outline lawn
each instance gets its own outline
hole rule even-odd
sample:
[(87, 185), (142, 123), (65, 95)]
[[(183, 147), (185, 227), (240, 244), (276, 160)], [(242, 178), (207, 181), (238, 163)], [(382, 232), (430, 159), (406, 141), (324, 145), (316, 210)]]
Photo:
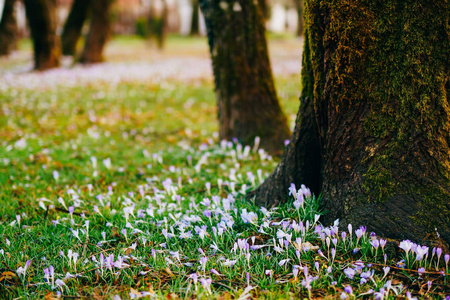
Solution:
[[(132, 37), (115, 38), (105, 51), (108, 63), (83, 68), (66, 59), (63, 69), (31, 74), (30, 45), (28, 41), (21, 42), (21, 50), (8, 59), (0, 59), (0, 156), (0, 299), (78, 298), (101, 299), (155, 298), (246, 299), (324, 298), (444, 298), (449, 293), (449, 255), (438, 246), (427, 248), (412, 243), (384, 240), (362, 228), (339, 228), (338, 224), (320, 224), (319, 200), (312, 196), (306, 187), (293, 187), (286, 192), (287, 202), (282, 207), (268, 208), (257, 207), (245, 199), (245, 193), (259, 185), (276, 166), (278, 158), (269, 156), (263, 149), (244, 147), (236, 141), (218, 140), (215, 100), (205, 39), (170, 36), (165, 51), (156, 50), (149, 42)], [(299, 105), (301, 40), (274, 37), (270, 38), (270, 49), (279, 97), (292, 128)]]

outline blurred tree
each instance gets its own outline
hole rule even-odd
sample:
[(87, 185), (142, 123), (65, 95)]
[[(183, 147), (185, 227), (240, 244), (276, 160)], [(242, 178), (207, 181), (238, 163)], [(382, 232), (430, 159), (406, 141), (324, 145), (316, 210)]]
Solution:
[(81, 56), (79, 60), (82, 63), (86, 64), (97, 63), (103, 61), (103, 50), (109, 38), (110, 30), (110, 11), (113, 0), (96, 0), (92, 1), (91, 8), (91, 21), (88, 35), (87, 35), (85, 44), (84, 49)]
[(266, 21), (270, 19), (270, 9), (269, 0), (258, 0), (258, 3), (264, 19), (264, 21)]
[(222, 139), (230, 140), (235, 137), (245, 144), (252, 144), (256, 136), (260, 136), (262, 147), (272, 153), (280, 153), (284, 147), (284, 142), (290, 135), (286, 119), (279, 105), (272, 75), (267, 49), (263, 17), (258, 4), (251, 0), (222, 1), (218, 0), (200, 0), (200, 6), (205, 17), (206, 24), (215, 80), (215, 88), (218, 101), (218, 111), (220, 127), (219, 132)]
[(11, 51), (16, 49), (17, 39), (16, 34), (17, 36), (17, 25), (15, 17), (14, 9), (14, 5), (16, 0), (5, 0), (3, 9), (2, 16), (0, 23), (0, 56), (9, 55)]
[(191, 37), (193, 35), (198, 35), (199, 33), (199, 0), (192, 0), (192, 10), (193, 8), (192, 16), (190, 33)]
[(157, 45), (159, 49), (163, 49), (166, 35), (168, 13), (168, 9), (167, 4), (165, 0), (161, 0), (158, 3), (154, 0), (150, 10), (148, 19), (149, 33), (150, 37), (155, 37)]
[(62, 47), (62, 51), (63, 55), (70, 55), (72, 56), (76, 54), (76, 46), (78, 41), (81, 34), (82, 29), (88, 14), (89, 9), (91, 0), (74, 0), (69, 14), (62, 31), (61, 39)]
[(294, 0), (294, 2), (297, 12), (298, 19), (297, 26), (297, 33), (296, 31), (297, 36), (303, 36), (304, 26), (304, 18), (303, 14), (304, 6), (304, 0)]
[(30, 28), (34, 51), (34, 68), (37, 70), (43, 70), (51, 68), (58, 67), (60, 63), (61, 48), (60, 47), (60, 40), (56, 32), (56, 0), (24, 0), (26, 15), (28, 22)]
[(303, 56), (301, 103), (293, 136), (279, 165), (269, 178), (254, 192), (249, 194), (260, 205), (272, 205), (286, 201), (288, 189), (293, 182), (297, 187), (304, 183), (317, 195), (321, 194), (323, 207), (327, 213), (322, 223), (327, 226), (337, 218), (342, 225), (364, 226), (382, 236), (399, 239), (411, 239), (417, 242), (440, 238), (449, 245), (450, 241), (450, 107), (448, 96), (450, 92), (450, 6), (448, 1), (406, 1), (402, 0), (368, 1), (362, 0), (346, 1), (307, 0), (305, 4), (305, 40)]

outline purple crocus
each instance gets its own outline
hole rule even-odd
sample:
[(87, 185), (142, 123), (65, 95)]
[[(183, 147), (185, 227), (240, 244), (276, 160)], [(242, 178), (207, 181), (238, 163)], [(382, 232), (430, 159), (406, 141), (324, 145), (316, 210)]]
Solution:
[(27, 275), (26, 274), (26, 272), (31, 263), (31, 260), (27, 260), (27, 261), (24, 267), (19, 267), (16, 271), (17, 274), (23, 276)]
[(356, 273), (354, 269), (350, 268), (346, 268), (344, 271), (344, 273), (348, 278), (352, 280), (354, 277), (355, 273)]
[(207, 260), (208, 262), (208, 257), (202, 256), (200, 259), (200, 263), (202, 267), (202, 270), (205, 271)]
[(222, 274), (220, 274), (217, 270), (213, 268), (213, 269), (210, 270), (210, 272), (218, 276), (222, 276)]
[(212, 281), (212, 279), (210, 278), (200, 278), (200, 280), (199, 280), (205, 290), (207, 290), (209, 294), (211, 294), (211, 290), (210, 288)]
[(345, 293), (350, 294), (348, 295), (352, 294), (353, 291), (351, 286), (346, 286), (344, 289)]

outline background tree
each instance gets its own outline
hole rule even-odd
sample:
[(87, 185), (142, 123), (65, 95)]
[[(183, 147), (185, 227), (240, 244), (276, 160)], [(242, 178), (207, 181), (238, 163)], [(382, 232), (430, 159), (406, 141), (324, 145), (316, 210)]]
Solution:
[(297, 30), (296, 32), (297, 36), (303, 36), (304, 26), (304, 18), (303, 14), (304, 8), (304, 0), (294, 0), (295, 7), (297, 11), (297, 16), (298, 20), (297, 25)]
[(192, 10), (193, 8), (192, 15), (190, 32), (191, 37), (193, 35), (198, 35), (199, 33), (199, 0), (192, 0)]
[(278, 102), (273, 80), (267, 49), (263, 19), (259, 6), (250, 0), (241, 0), (224, 2), (219, 0), (200, 0), (200, 6), (205, 18), (215, 81), (215, 88), (218, 101), (219, 128), (220, 138), (229, 140), (235, 137), (245, 144), (251, 144), (256, 136), (260, 136), (262, 147), (273, 153), (279, 152), (284, 146), (284, 142), (290, 135), (286, 120)]
[(15, 0), (5, 0), (3, 9), (2, 16), (0, 23), (0, 56), (9, 55), (12, 51), (16, 49), (17, 39), (16, 41), (17, 29), (17, 25), (15, 17), (14, 8)]
[(167, 34), (168, 12), (168, 8), (166, 0), (160, 0), (159, 2), (155, 1), (152, 1), (152, 6), (151, 6), (148, 19), (149, 31), (150, 36), (155, 38), (158, 48), (161, 49), (164, 47), (165, 39)]
[(43, 70), (51, 68), (58, 67), (60, 63), (61, 48), (60, 47), (60, 40), (56, 33), (56, 0), (24, 0), (26, 15), (30, 29), (34, 52), (34, 68), (37, 70)]
[(80, 58), (80, 62), (85, 64), (96, 63), (103, 61), (103, 50), (109, 37), (110, 31), (110, 11), (113, 0), (96, 0), (92, 2), (91, 10), (92, 14), (89, 32), (86, 38), (84, 49)]
[(270, 6), (269, 1), (271, 0), (258, 0), (258, 3), (264, 19), (264, 22), (270, 19)]
[(72, 56), (76, 54), (76, 46), (82, 31), (83, 26), (87, 17), (88, 11), (90, 4), (91, 0), (74, 0), (72, 4), (70, 12), (66, 21), (64, 25), (61, 37), (62, 49), (63, 55), (70, 55)]
[(280, 164), (268, 179), (252, 195), (259, 204), (272, 205), (285, 200), (290, 183), (309, 185), (316, 195), (322, 194), (324, 208), (327, 212), (324, 219), (325, 226), (339, 217), (342, 226), (350, 222), (354, 226), (367, 225), (369, 231), (392, 238), (422, 240), (440, 237), (449, 245), (450, 240), (450, 105), (448, 98), (450, 91), (450, 26), (450, 7), (447, 1), (390, 0), (386, 1), (344, 0), (335, 1), (311, 0), (305, 2), (306, 37), (303, 58), (301, 103), (293, 136)]

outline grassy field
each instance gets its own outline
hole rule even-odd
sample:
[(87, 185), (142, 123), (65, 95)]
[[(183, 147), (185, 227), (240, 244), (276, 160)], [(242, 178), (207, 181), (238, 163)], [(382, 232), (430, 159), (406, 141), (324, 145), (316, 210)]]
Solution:
[[(30, 42), (21, 43), (21, 50), (8, 59), (0, 60), (1, 75), (16, 74), (20, 84), (0, 88), (0, 299), (78, 298), (99, 299), (160, 298), (241, 299), (254, 298), (275, 299), (298, 298), (444, 298), (449, 292), (449, 256), (439, 248), (429, 249), (406, 241), (399, 244), (381, 239), (361, 228), (338, 228), (338, 224), (319, 224), (319, 200), (311, 196), (306, 187), (292, 187), (285, 195), (289, 199), (284, 206), (268, 209), (255, 206), (244, 198), (245, 192), (258, 186), (278, 162), (261, 149), (244, 147), (236, 142), (218, 141), (215, 100), (211, 77), (182, 80), (177, 77), (154, 81), (94, 81), (77, 85), (55, 82), (43, 87), (23, 71), (30, 67)], [(185, 59), (208, 59), (206, 41), (202, 38), (189, 39), (175, 36), (168, 40), (167, 49), (161, 52), (142, 40), (131, 37), (114, 39), (107, 48), (106, 57), (110, 63), (162, 62), (178, 57)], [(292, 126), (298, 106), (299, 75), (281, 71), (275, 76), (280, 100)], [(301, 54), (301, 41), (274, 37), (270, 41), (272, 61), (295, 60)]]

